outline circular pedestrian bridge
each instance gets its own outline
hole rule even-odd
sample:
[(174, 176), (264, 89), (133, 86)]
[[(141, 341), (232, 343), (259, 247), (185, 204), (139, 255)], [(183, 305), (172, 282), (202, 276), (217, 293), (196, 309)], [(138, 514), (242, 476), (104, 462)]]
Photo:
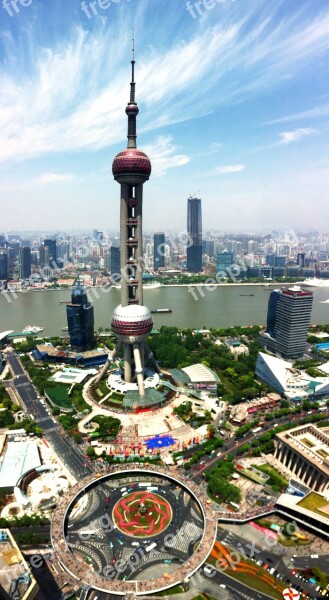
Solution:
[(54, 515), (51, 530), (53, 548), (60, 563), (65, 570), (75, 581), (78, 586), (90, 586), (97, 590), (120, 596), (132, 591), (136, 596), (151, 594), (167, 589), (181, 583), (192, 575), (204, 562), (210, 553), (216, 538), (217, 521), (209, 500), (195, 484), (182, 475), (173, 467), (166, 468), (137, 464), (112, 467), (106, 474), (98, 477), (94, 475), (79, 482), (60, 500)]

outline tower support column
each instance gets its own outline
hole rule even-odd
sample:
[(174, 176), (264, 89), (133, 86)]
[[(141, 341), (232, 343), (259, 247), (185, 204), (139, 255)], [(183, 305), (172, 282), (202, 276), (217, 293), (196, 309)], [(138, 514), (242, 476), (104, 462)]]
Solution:
[(121, 183), (121, 192), (120, 215), (120, 250), (121, 254), (120, 256), (121, 278), (121, 300), (122, 306), (128, 306), (128, 285), (127, 281), (128, 277), (127, 267), (128, 261), (128, 230), (127, 226), (128, 214), (129, 185), (125, 183)]
[(127, 383), (131, 383), (132, 379), (132, 360), (131, 345), (127, 343), (124, 343), (124, 379)]
[(143, 306), (143, 271), (144, 267), (143, 246), (142, 218), (143, 189), (143, 184), (139, 184), (135, 187), (136, 201), (137, 199), (136, 212), (137, 223), (136, 232), (136, 237), (138, 242), (136, 250), (136, 256), (138, 264), (136, 275), (137, 282), (137, 295), (139, 304)]
[(139, 343), (135, 342), (133, 345), (133, 350), (135, 365), (135, 373), (137, 381), (138, 389), (140, 396), (145, 396), (144, 379), (144, 370), (142, 364), (141, 355), (141, 351), (144, 352), (143, 342)]

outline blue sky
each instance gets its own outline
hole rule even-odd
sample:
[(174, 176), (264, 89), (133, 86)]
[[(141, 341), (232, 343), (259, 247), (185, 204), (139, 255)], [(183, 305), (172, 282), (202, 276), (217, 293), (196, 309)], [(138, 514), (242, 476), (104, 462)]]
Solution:
[(124, 110), (129, 97), (131, 30), (135, 28), (137, 95), (140, 112), (138, 119), (138, 146), (150, 155), (153, 168), (151, 179), (144, 187), (144, 230), (183, 230), (186, 225), (186, 198), (193, 193), (203, 198), (203, 228), (227, 231), (318, 228), (328, 232), (329, 207), (328, 131), (329, 127), (328, 44), (329, 14), (327, 0), (204, 0), (199, 3), (199, 13), (192, 0), (189, 11), (184, 0), (95, 0), (92, 8), (88, 0), (83, 11), (80, 0), (0, 0), (0, 190), (2, 201), (1, 230), (119, 228), (119, 185), (112, 179), (111, 165), (115, 154), (126, 146), (126, 118)]

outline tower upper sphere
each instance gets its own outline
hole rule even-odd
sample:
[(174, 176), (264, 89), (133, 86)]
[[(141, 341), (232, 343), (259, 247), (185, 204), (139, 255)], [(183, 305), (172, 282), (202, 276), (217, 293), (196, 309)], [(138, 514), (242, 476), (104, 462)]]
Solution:
[(151, 172), (151, 163), (147, 155), (137, 148), (127, 148), (117, 154), (113, 161), (112, 168), (114, 179), (120, 183), (127, 183), (133, 185), (146, 181), (149, 179)]
[(135, 63), (134, 56), (134, 40), (133, 38), (132, 58), (131, 62), (132, 68), (132, 74), (130, 86), (130, 98), (125, 111), (128, 117), (128, 140), (127, 149), (118, 153), (113, 162), (112, 169), (114, 179), (120, 183), (126, 183), (130, 185), (136, 185), (143, 183), (149, 179), (151, 172), (151, 164), (150, 160), (146, 154), (137, 148), (136, 143), (137, 134), (136, 121), (139, 110), (135, 98), (135, 90), (134, 67)]

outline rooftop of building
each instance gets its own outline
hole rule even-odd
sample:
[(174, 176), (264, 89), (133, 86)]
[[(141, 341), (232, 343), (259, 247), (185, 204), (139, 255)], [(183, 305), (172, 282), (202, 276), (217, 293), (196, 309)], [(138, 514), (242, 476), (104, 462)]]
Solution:
[(312, 377), (305, 372), (293, 367), (293, 363), (272, 355), (259, 352), (256, 367), (256, 375), (265, 380), (276, 389), (275, 383), (282, 390), (286, 397), (293, 399), (307, 397), (312, 394), (318, 395), (322, 394), (329, 393), (329, 377)]
[(8, 442), (5, 448), (3, 459), (0, 466), (0, 488), (14, 488), (17, 484), (22, 476), (29, 471), (41, 465), (41, 461), (38, 448), (35, 442), (30, 441), (26, 442), (17, 442)]
[(191, 383), (220, 383), (220, 380), (218, 376), (215, 372), (205, 365), (200, 363), (187, 367), (182, 368), (182, 370), (188, 377)]
[(96, 375), (98, 371), (95, 369), (83, 369), (85, 370), (74, 368), (70, 368), (64, 367), (62, 371), (57, 371), (48, 381), (53, 381), (57, 383), (76, 384), (82, 383), (86, 377)]
[(0, 529), (0, 584), (10, 598), (16, 598), (33, 597), (32, 590), (37, 588), (37, 584), (31, 572), (29, 567), (24, 558), (9, 529)]
[(327, 430), (321, 429), (312, 424), (305, 424), (286, 431), (277, 433), (276, 437), (287, 445), (294, 449), (301, 456), (315, 467), (329, 476), (329, 436)]
[(66, 351), (61, 349), (55, 348), (52, 344), (48, 343), (47, 343), (37, 345), (37, 350), (42, 354), (44, 353), (54, 357), (69, 356), (73, 358), (77, 358), (81, 356), (86, 359), (97, 357), (107, 354), (103, 348), (95, 348), (95, 349), (83, 352)]

